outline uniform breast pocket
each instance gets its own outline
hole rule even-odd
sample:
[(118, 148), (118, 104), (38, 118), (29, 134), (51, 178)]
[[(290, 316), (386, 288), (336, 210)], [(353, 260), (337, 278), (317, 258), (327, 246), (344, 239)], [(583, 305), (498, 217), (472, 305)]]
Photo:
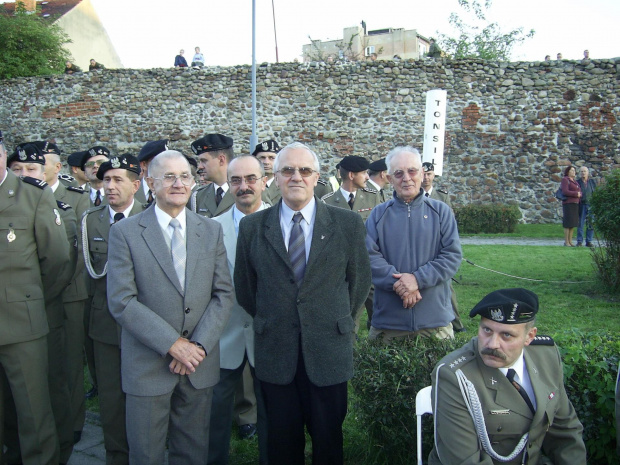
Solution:
[(34, 239), (32, 234), (26, 234), (29, 228), (32, 232), (33, 227), (31, 223), (27, 218), (19, 217), (5, 217), (0, 219), (0, 250), (11, 252), (22, 252), (26, 249), (27, 241)]
[(91, 253), (96, 254), (102, 254), (107, 255), (108, 247), (108, 245), (107, 241), (103, 240), (89, 239), (89, 249)]

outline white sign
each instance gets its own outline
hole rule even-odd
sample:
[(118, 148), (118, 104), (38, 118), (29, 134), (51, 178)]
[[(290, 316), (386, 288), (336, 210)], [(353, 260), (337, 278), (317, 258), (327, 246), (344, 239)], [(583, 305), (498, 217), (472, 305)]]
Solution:
[(425, 127), (424, 131), (423, 162), (428, 162), (434, 164), (434, 170), (436, 175), (441, 176), (443, 172), (443, 159), (445, 132), (446, 111), (447, 99), (447, 90), (435, 89), (427, 92), (426, 97)]

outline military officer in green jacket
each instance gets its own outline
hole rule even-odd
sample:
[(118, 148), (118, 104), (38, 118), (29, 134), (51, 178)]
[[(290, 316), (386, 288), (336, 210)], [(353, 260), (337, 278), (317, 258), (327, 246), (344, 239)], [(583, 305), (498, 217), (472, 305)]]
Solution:
[(129, 154), (111, 158), (99, 168), (97, 176), (102, 180), (108, 204), (93, 208), (82, 217), (82, 234), (85, 239), (84, 256), (93, 294), (90, 306), (89, 335), (94, 340), (94, 351), (100, 409), (107, 463), (117, 465), (128, 464), (128, 448), (125, 423), (125, 395), (122, 390), (121, 383), (119, 335), (119, 327), (108, 310), (106, 292), (107, 257), (109, 232), (114, 223), (143, 211), (142, 205), (134, 197), (140, 186), (140, 166), (138, 160)]
[(389, 181), (387, 177), (387, 166), (385, 161), (385, 157), (370, 163), (368, 173), (369, 178), (366, 184), (367, 187), (378, 191), (382, 203), (388, 200), (392, 199), (393, 195)]
[[(4, 398), (12, 394), (20, 427), (19, 438), (21, 449), (21, 462), (26, 463), (59, 464), (59, 448), (51, 405), (48, 384), (48, 356), (47, 335), (49, 328), (45, 302), (57, 298), (70, 281), (72, 273), (72, 265), (69, 259), (69, 246), (58, 207), (50, 190), (45, 188), (46, 182), (29, 177), (20, 178), (7, 169), (7, 153), (0, 134), (0, 284), (3, 288), (0, 294), (0, 368), (6, 376), (10, 392), (0, 392), (0, 397)], [(29, 150), (17, 150), (17, 159), (23, 162), (36, 159), (36, 152)], [(5, 423), (5, 412), (0, 408), (0, 425)], [(4, 389), (4, 383), (0, 383), (0, 391)]]
[(533, 465), (546, 463), (580, 465), (586, 465), (586, 451), (582, 436), (582, 426), (566, 393), (563, 380), (562, 361), (558, 350), (551, 338), (537, 335), (535, 320), (539, 305), (537, 295), (525, 289), (499, 289), (485, 296), (470, 312), (470, 317), (481, 315), (477, 337), (472, 338), (466, 345), (443, 358), (432, 372), (432, 398), (435, 427), (435, 446), (429, 457), (429, 464), (526, 464)]
[(262, 195), (262, 200), (270, 205), (275, 205), (280, 200), (281, 196), (280, 190), (275, 181), (273, 167), (276, 156), (280, 149), (280, 147), (276, 141), (272, 139), (270, 139), (258, 144), (252, 153), (262, 164), (267, 178), (267, 186)]

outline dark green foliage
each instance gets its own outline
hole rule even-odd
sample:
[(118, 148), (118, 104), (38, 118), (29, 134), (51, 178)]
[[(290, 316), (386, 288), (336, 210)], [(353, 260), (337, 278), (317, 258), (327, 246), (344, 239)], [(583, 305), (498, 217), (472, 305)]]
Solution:
[(35, 14), (31, 14), (26, 11), (22, 3), (18, 3), (15, 10), (15, 15), (6, 14), (3, 6), (0, 12), (0, 62), (0, 79), (41, 75), (58, 74), (64, 72), (65, 62), (70, 60), (70, 54), (63, 46), (70, 41), (57, 24), (52, 24)]
[(614, 421), (615, 403), (614, 394), (620, 356), (620, 335), (605, 332), (583, 333), (576, 331), (568, 331), (554, 336), (556, 343), (559, 347), (564, 362), (565, 384), (568, 395), (584, 428), (583, 436), (588, 454), (588, 464), (593, 465), (616, 463), (616, 425)]
[(511, 233), (515, 231), (516, 226), (521, 218), (521, 213), (519, 209), (516, 205), (492, 204), (470, 204), (454, 210), (460, 233)]
[[(416, 450), (416, 429), (415, 398), (418, 391), (431, 384), (430, 374), (436, 363), (448, 353), (463, 345), (465, 339), (449, 340), (440, 340), (433, 338), (414, 338), (416, 339), (395, 340), (389, 345), (379, 341), (364, 340), (357, 344), (355, 358), (355, 376), (351, 382), (356, 399), (354, 408), (359, 424), (367, 428), (370, 441), (368, 454), (373, 458), (368, 463), (410, 464), (415, 462)], [(424, 437), (423, 452), (426, 457), (432, 448), (433, 429), (431, 421), (424, 421)]]
[(597, 237), (604, 242), (605, 247), (597, 248), (593, 251), (593, 258), (598, 270), (601, 281), (610, 291), (616, 293), (620, 293), (620, 173), (620, 169), (616, 169), (609, 174), (593, 193), (590, 206), (594, 221), (594, 227)]

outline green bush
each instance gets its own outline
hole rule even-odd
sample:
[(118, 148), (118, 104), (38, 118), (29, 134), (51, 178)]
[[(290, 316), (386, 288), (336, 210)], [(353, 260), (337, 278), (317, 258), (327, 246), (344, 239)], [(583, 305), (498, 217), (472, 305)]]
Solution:
[(493, 204), (470, 204), (454, 210), (460, 233), (469, 233), (473, 234), (482, 233), (510, 233), (514, 232), (517, 225), (522, 216), (519, 208), (515, 205)]
[(614, 394), (620, 356), (620, 335), (601, 332), (585, 334), (577, 331), (568, 331), (556, 335), (554, 339), (559, 348), (563, 358), (566, 390), (580, 420), (584, 426), (583, 436), (588, 454), (588, 465), (617, 463), (616, 448), (615, 399)]
[[(415, 397), (419, 390), (431, 384), (430, 374), (436, 363), (448, 353), (463, 345), (465, 341), (461, 338), (454, 340), (440, 340), (433, 338), (416, 338), (414, 339), (395, 340), (388, 346), (380, 341), (363, 340), (357, 345), (355, 359), (355, 376), (351, 382), (355, 395), (355, 410), (360, 425), (364, 425), (368, 430), (370, 440), (368, 454), (372, 459), (366, 463), (383, 463), (393, 465), (414, 463), (416, 454), (416, 430)], [(433, 422), (424, 421), (423, 446), (424, 457), (428, 455), (433, 446)]]
[(602, 282), (610, 291), (616, 293), (620, 292), (620, 201), (620, 169), (616, 169), (609, 174), (593, 193), (590, 203), (591, 210), (594, 220), (594, 225), (596, 236), (604, 241), (605, 247), (596, 248), (593, 252), (593, 258)]

